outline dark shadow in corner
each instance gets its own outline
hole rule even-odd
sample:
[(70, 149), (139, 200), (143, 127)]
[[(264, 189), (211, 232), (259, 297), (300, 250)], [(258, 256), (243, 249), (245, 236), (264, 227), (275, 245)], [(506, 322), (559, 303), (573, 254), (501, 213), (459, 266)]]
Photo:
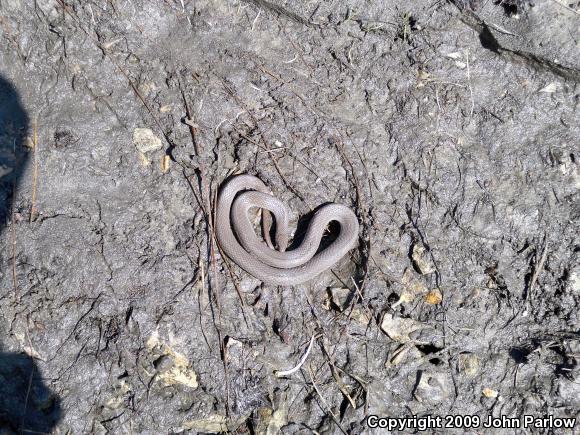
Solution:
[[(2, 345), (0, 341), (0, 435), (40, 433), (50, 433), (60, 418), (61, 414), (60, 399), (47, 388), (43, 381), (39, 368), (32, 357), (23, 353), (2, 352)], [(24, 170), (28, 158), (24, 141), (28, 131), (28, 117), (20, 102), (18, 94), (12, 85), (0, 76), (0, 232), (4, 230), (6, 222), (10, 221), (13, 196), (16, 187)], [(0, 305), (8, 305), (11, 295), (0, 295)], [(0, 310), (0, 330), (4, 327), (3, 316)], [(3, 273), (6, 278), (10, 273)]]
[(45, 386), (37, 365), (31, 357), (25, 354), (8, 353), (0, 352), (0, 435), (11, 434), (51, 433), (61, 416), (60, 399)]
[(20, 98), (13, 86), (0, 75), (0, 231), (2, 231), (6, 222), (10, 218), (13, 192), (24, 170), (28, 155), (24, 141), (28, 131), (29, 119), (20, 102)]

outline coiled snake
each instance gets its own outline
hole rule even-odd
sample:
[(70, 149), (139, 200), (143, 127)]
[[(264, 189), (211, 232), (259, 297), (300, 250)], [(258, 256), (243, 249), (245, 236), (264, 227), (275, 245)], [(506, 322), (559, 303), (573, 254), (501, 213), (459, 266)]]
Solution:
[[(293, 285), (306, 282), (333, 265), (357, 244), (359, 225), (356, 216), (352, 210), (341, 204), (327, 204), (318, 209), (310, 222), (302, 243), (295, 249), (287, 251), (289, 211), (286, 205), (270, 194), (265, 184), (255, 176), (247, 175), (238, 175), (229, 180), (221, 189), (218, 199), (216, 211), (216, 235), (221, 247), (226, 255), (239, 266), (251, 275), (266, 283), (276, 285)], [(269, 213), (263, 213), (264, 241), (258, 239), (248, 215), (250, 208), (261, 208), (272, 213), (276, 220), (276, 242), (278, 250), (274, 248), (269, 236), (271, 217)], [(328, 247), (317, 253), (324, 230), (331, 221), (337, 221), (340, 225), (340, 234)]]

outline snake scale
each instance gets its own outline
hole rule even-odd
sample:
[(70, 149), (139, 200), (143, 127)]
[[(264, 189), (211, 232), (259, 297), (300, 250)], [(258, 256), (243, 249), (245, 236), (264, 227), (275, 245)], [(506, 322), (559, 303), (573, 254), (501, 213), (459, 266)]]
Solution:
[[(218, 241), (224, 253), (239, 266), (251, 275), (268, 284), (279, 285), (294, 285), (306, 282), (335, 264), (357, 244), (359, 228), (359, 223), (353, 211), (344, 205), (332, 203), (324, 205), (317, 210), (310, 222), (302, 243), (295, 249), (286, 252), (288, 241), (288, 225), (290, 212), (287, 206), (271, 194), (265, 184), (255, 176), (244, 174), (233, 177), (222, 186), (217, 202), (215, 227)], [(327, 247), (318, 253), (319, 244), (326, 228), (331, 221), (337, 221), (341, 226), (339, 236)], [(264, 241), (258, 238), (248, 215), (251, 208), (260, 208), (271, 212), (263, 213)], [(276, 250), (269, 237), (270, 213), (274, 215), (276, 222)]]

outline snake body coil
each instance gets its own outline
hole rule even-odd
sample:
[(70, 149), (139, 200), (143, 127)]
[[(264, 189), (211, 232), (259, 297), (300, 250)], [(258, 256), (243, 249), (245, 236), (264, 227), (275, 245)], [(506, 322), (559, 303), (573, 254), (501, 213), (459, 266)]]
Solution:
[[(265, 184), (256, 177), (249, 175), (240, 175), (232, 178), (221, 189), (216, 208), (216, 233), (219, 243), (226, 255), (248, 273), (266, 283), (277, 285), (293, 285), (305, 282), (332, 266), (357, 244), (359, 224), (355, 214), (348, 207), (338, 204), (327, 204), (316, 211), (309, 225), (305, 236), (300, 246), (290, 251), (285, 251), (288, 241), (288, 229), (289, 211), (285, 204), (270, 194)], [(268, 236), (265, 243), (257, 237), (248, 215), (250, 208), (262, 208), (272, 213), (276, 220), (276, 239), (278, 250), (274, 249)], [(324, 230), (331, 221), (337, 221), (340, 225), (340, 235), (325, 249), (317, 253)], [(269, 222), (269, 214), (265, 212), (264, 217)]]

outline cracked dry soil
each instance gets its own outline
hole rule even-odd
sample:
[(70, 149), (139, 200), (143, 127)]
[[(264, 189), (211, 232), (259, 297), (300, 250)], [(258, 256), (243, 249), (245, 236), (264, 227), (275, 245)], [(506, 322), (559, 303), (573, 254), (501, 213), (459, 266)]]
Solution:
[[(371, 2), (359, 0), (339, 2), (263, 0), (109, 0), (0, 0), (0, 144), (2, 219), (0, 262), (0, 433), (350, 433), (363, 433), (366, 416), (444, 415), (580, 417), (579, 267), (580, 19), (578, 2), (548, 0)], [(308, 213), (324, 202), (339, 202), (354, 208), (361, 223), (359, 247), (332, 269), (305, 285), (278, 288), (262, 284), (222, 258), (210, 231), (212, 204), (221, 181), (238, 171), (256, 174), (291, 208), (300, 233)], [(304, 366), (292, 375), (277, 378), (273, 372), (294, 367), (315, 335), (315, 342)]]

